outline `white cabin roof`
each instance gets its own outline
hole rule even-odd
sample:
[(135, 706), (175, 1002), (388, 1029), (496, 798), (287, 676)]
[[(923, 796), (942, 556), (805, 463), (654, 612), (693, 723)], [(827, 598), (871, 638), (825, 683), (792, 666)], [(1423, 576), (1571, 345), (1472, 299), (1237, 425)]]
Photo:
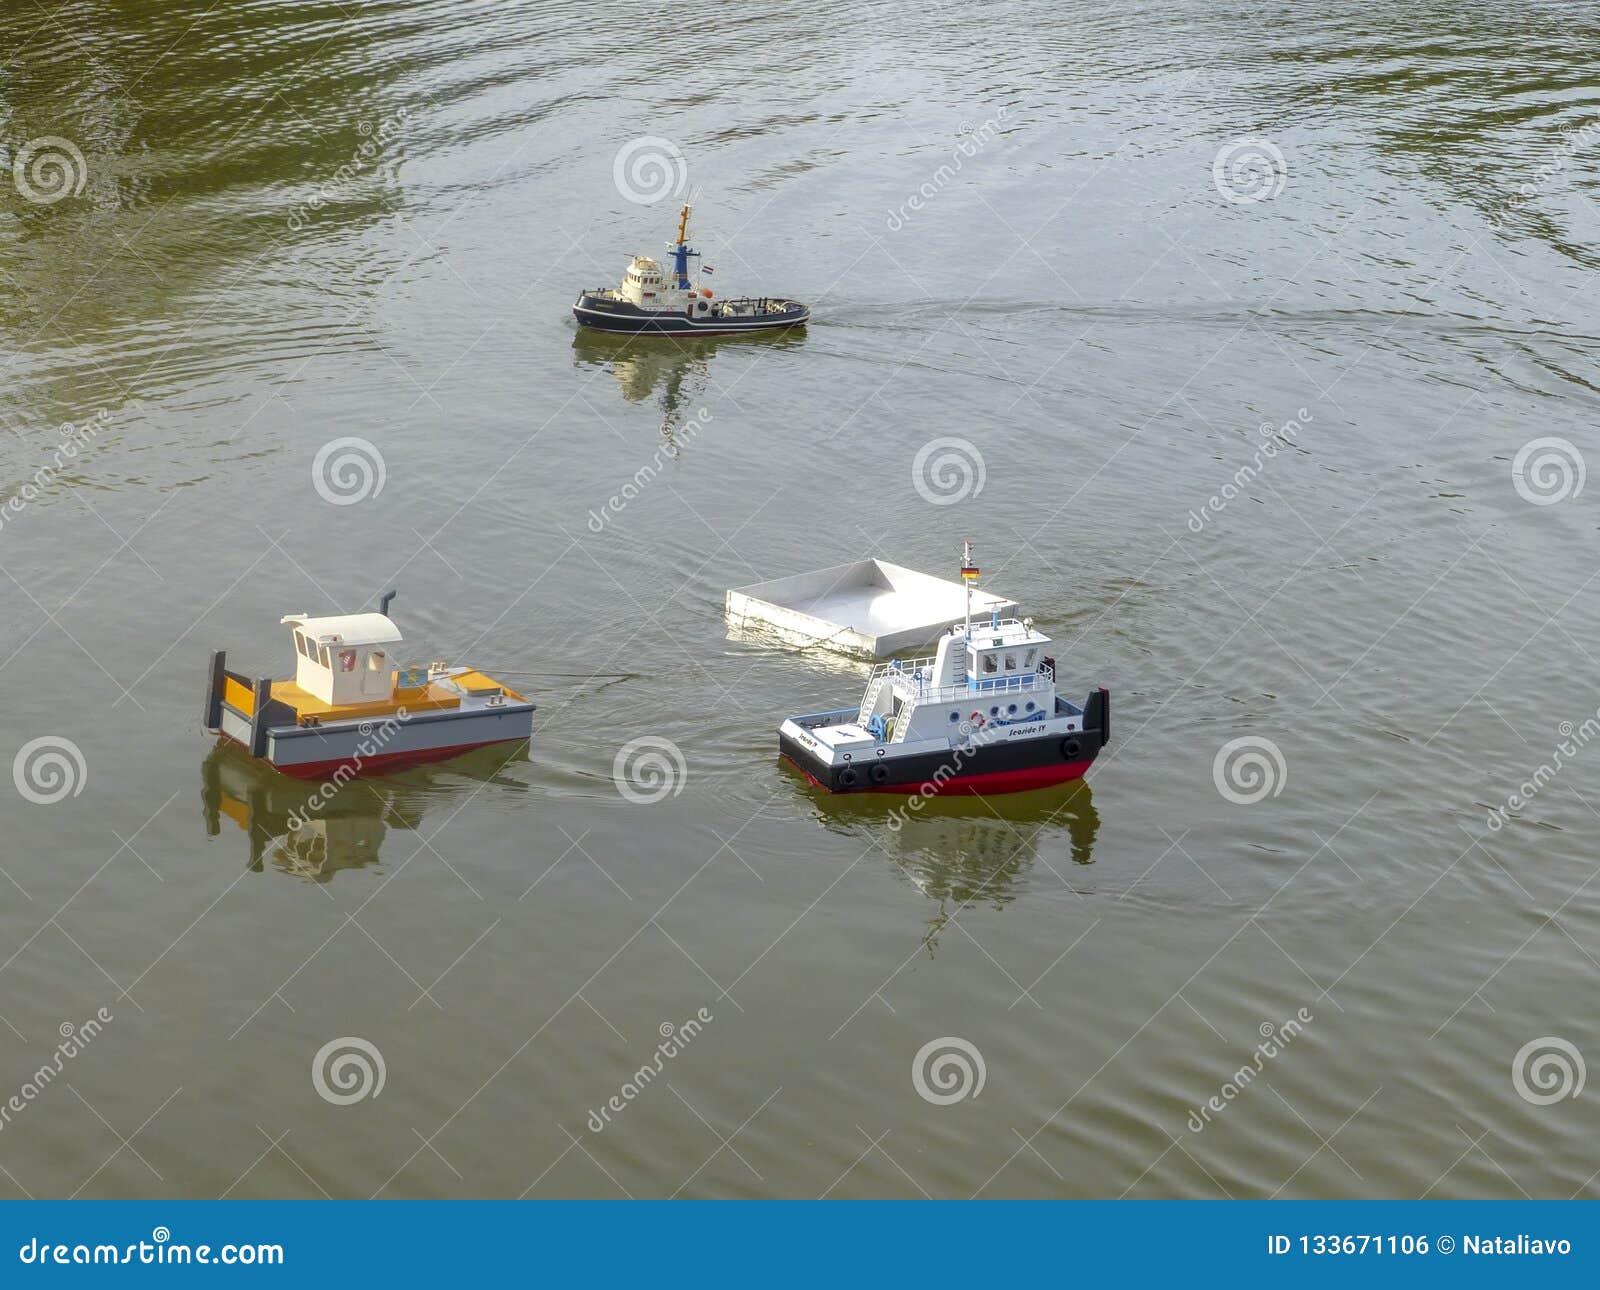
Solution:
[(318, 643), (331, 643), (335, 641), (346, 645), (359, 646), (383, 644), (401, 641), (402, 637), (394, 622), (382, 613), (361, 613), (357, 614), (316, 617), (308, 617), (302, 614), (285, 615), (281, 623), (291, 624)]

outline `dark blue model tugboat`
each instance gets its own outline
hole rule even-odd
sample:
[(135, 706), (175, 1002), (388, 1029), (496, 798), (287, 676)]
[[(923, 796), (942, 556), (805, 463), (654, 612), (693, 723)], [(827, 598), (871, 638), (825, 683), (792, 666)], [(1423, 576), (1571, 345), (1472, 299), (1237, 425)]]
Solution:
[(688, 246), (687, 231), (690, 205), (682, 207), (677, 241), (669, 246), (672, 257), (670, 271), (648, 256), (634, 254), (618, 288), (601, 287), (582, 291), (572, 309), (578, 324), (606, 332), (645, 335), (728, 335), (792, 327), (808, 322), (810, 309), (795, 300), (763, 297), (716, 300), (712, 290), (689, 278), (689, 261), (701, 256)]

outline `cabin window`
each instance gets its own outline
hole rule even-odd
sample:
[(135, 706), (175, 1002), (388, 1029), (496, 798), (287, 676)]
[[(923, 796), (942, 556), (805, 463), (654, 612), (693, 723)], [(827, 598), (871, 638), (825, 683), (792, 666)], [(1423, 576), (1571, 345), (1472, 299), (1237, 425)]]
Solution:
[(1031, 649), (1025, 654), (1024, 665), (1025, 668), (1033, 668), (1037, 653), (1037, 649)]
[(341, 672), (349, 672), (354, 671), (356, 665), (357, 651), (350, 649), (339, 652), (339, 668)]
[(332, 665), (330, 653), (327, 646), (321, 646), (319, 659), (321, 667), (331, 670)]
[(985, 674), (994, 674), (997, 670), (997, 656), (990, 654), (985, 654), (982, 659), (982, 669)]
[(303, 635), (299, 632), (295, 632), (294, 636), (297, 652), (303, 656), (310, 657), (310, 649), (308, 643)]
[(1008, 671), (1012, 671), (1016, 669), (1016, 656), (1008, 653), (1005, 657), (1004, 668)]
[(374, 650), (368, 656), (367, 663), (368, 671), (375, 673), (382, 672), (386, 667), (386, 657), (383, 651)]

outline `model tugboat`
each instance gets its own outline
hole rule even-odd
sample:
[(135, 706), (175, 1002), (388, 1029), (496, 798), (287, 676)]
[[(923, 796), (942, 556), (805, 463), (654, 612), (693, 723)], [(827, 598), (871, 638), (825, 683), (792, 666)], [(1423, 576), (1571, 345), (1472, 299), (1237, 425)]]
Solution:
[(712, 289), (690, 279), (690, 260), (698, 260), (701, 254), (688, 246), (688, 222), (691, 206), (682, 207), (677, 240), (669, 246), (672, 264), (667, 269), (650, 257), (634, 254), (618, 288), (599, 287), (581, 292), (572, 309), (578, 324), (607, 332), (646, 335), (724, 335), (773, 330), (806, 323), (810, 309), (795, 300), (762, 297), (716, 300)]
[(955, 793), (1002, 793), (1043, 787), (1081, 778), (1109, 738), (1109, 692), (1103, 686), (1091, 692), (1081, 707), (1057, 695), (1052, 640), (1035, 630), (1031, 619), (1000, 619), (997, 613), (978, 626), (971, 621), (970, 592), (979, 575), (966, 542), (961, 573), (969, 592), (966, 621), (941, 638), (935, 656), (883, 664), (872, 670), (860, 705), (836, 711), (789, 717), (780, 728), (780, 752), (815, 784), (834, 792)]
[(256, 679), (228, 670), (224, 650), (213, 653), (205, 707), (205, 725), (286, 774), (300, 778), (351, 777), (445, 759), (484, 745), (530, 738), (535, 705), (505, 685), (469, 667), (432, 663), (425, 666), (391, 667), (393, 649), (403, 638), (387, 612), (395, 591), (381, 597), (379, 612), (323, 617), (290, 614), (279, 621), (291, 627), (297, 657), (295, 680)]

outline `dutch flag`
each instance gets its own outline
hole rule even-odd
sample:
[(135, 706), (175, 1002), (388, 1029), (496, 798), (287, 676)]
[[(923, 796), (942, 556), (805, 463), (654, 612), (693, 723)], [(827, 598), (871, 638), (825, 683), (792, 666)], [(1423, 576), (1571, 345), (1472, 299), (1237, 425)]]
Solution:
[(702, 264), (702, 272), (709, 275), (714, 273), (714, 270), (712, 266)]

